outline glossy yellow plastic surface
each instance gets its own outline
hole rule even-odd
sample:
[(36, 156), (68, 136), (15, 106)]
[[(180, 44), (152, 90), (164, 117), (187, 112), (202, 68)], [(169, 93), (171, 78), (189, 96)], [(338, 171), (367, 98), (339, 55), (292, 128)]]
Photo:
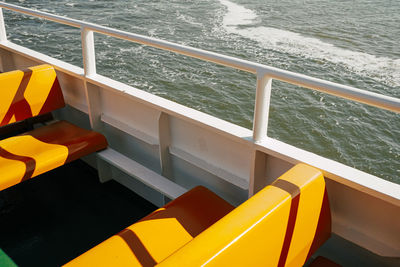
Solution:
[[(39, 128), (21, 135), (1, 140), (0, 145), (0, 190), (4, 189), (53, 169), (87, 154), (106, 148), (107, 144), (105, 137), (98, 133), (85, 130), (64, 121), (56, 123)], [(47, 113), (65, 106), (61, 89), (54, 68), (49, 65), (42, 65), (23, 70), (12, 71), (0, 74), (0, 127), (11, 123)]]
[(316, 233), (325, 191), (325, 184), (321, 171), (303, 164), (298, 164), (283, 175), (271, 185), (265, 188), (203, 232), (183, 247), (162, 262), (157, 266), (294, 266), (302, 266), (305, 262)]
[(31, 67), (32, 72), (31, 77), (24, 93), (25, 98), (29, 104), (33, 115), (34, 116), (38, 115), (42, 108), (50, 93), (52, 87), (56, 78), (56, 73), (53, 67), (49, 65), (42, 65), (40, 66)]
[[(298, 164), (279, 178), (271, 185), (265, 188), (237, 208), (228, 213), (231, 208), (222, 199), (216, 200), (216, 196), (204, 188), (197, 187), (133, 225), (70, 262), (65, 266), (155, 266), (201, 266), (205, 265), (216, 266), (302, 266), (314, 250), (328, 238), (330, 231), (330, 214), (322, 207), (328, 205), (324, 179), (320, 171), (304, 164)], [(207, 213), (211, 210), (222, 210), (218, 216), (208, 214), (211, 219), (207, 219)], [(205, 219), (209, 221), (200, 227), (196, 226), (196, 220), (200, 221)]]
[(0, 191), (7, 188), (12, 186), (20, 182), (22, 179), (26, 171), (26, 164), (23, 163), (25, 162), (4, 158), (5, 157), (0, 157), (0, 169), (3, 175), (0, 179)]
[[(34, 162), (34, 170), (29, 170), (29, 164), (23, 164), (24, 160), (15, 160), (5, 159), (0, 153), (0, 169), (2, 173), (2, 177), (0, 179), (0, 191), (10, 186), (18, 183), (22, 181), (27, 172), (32, 172), (29, 178), (35, 176), (60, 166), (64, 164), (68, 154), (68, 149), (66, 146), (53, 144), (48, 144), (34, 138), (34, 137), (27, 135), (17, 136), (0, 141), (0, 147), (4, 150), (11, 154), (26, 158), (25, 162), (30, 161)], [(14, 167), (18, 164), (18, 168)]]
[[(18, 71), (14, 71), (0, 74), (0, 121), (2, 121), (13, 101), (15, 95), (19, 86), (24, 75), (23, 71), (16, 70)], [(12, 122), (15, 122), (15, 116), (13, 120)]]
[(110, 238), (67, 264), (68, 267), (75, 266), (153, 266), (164, 259), (183, 246), (208, 227), (235, 208), (204, 187), (196, 187), (190, 191), (127, 228), (120, 233)]
[(98, 133), (80, 128), (65, 121), (60, 121), (49, 125), (38, 128), (25, 134), (0, 140), (0, 190), (4, 189), (58, 167), (65, 163), (102, 149), (106, 148), (107, 144), (105, 137)]
[[(187, 243), (192, 239), (191, 235), (187, 233), (180, 223), (176, 219), (170, 218), (146, 221), (137, 223), (127, 228), (122, 234), (116, 235), (75, 259), (65, 266), (153, 266)], [(139, 252), (144, 249), (149, 255), (147, 257), (137, 256), (132, 250)], [(129, 239), (131, 239), (133, 246), (128, 245)], [(162, 240), (168, 240), (167, 247)]]
[(19, 121), (42, 114), (48, 113), (55, 109), (63, 107), (64, 103), (60, 86), (56, 77), (56, 73), (53, 67), (49, 65), (42, 65), (38, 66), (32, 67), (23, 71), (19, 70), (3, 73), (0, 74), (0, 127), (14, 122)]

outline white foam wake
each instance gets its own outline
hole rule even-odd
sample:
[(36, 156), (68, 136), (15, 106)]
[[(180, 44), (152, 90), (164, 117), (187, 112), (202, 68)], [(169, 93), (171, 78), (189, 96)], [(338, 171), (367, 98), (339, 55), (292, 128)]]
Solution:
[(237, 34), (256, 41), (266, 48), (298, 56), (320, 60), (326, 60), (336, 64), (342, 65), (352, 71), (385, 83), (391, 86), (400, 86), (400, 59), (395, 60), (387, 57), (379, 57), (365, 53), (353, 51), (341, 48), (312, 37), (306, 37), (294, 32), (264, 26), (254, 27), (238, 27), (238, 26), (251, 24), (257, 17), (255, 12), (240, 5), (231, 2), (227, 0), (219, 0), (223, 5), (227, 7), (227, 12), (223, 19), (223, 27), (229, 33)]

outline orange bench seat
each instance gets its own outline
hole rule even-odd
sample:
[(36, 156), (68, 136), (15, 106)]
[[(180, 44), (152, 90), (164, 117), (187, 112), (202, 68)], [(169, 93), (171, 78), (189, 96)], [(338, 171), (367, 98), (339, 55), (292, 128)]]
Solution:
[(28, 179), (32, 178), (45, 172), (89, 154), (107, 147), (107, 142), (104, 136), (96, 132), (83, 129), (65, 121), (61, 121), (27, 132), (21, 135), (11, 137), (0, 141), (0, 190), (4, 189)]
[(329, 205), (323, 175), (318, 169), (302, 164), (298, 164), (283, 175), (272, 184), (262, 190), (235, 209), (226, 202), (204, 187), (196, 187), (170, 203), (83, 254), (64, 266), (78, 266), (206, 266), (303, 266), (306, 261), (330, 236), (331, 224)]
[(129, 227), (95, 247), (69, 263), (67, 266), (153, 266), (166, 258), (171, 254), (183, 246), (224, 216), (234, 209), (234, 207), (209, 190), (204, 187), (198, 186), (161, 208), (155, 211)]
[[(0, 190), (4, 189), (86, 155), (107, 147), (107, 142), (104, 136), (99, 133), (83, 129), (65, 121), (61, 121), (19, 135), (0, 140)], [(0, 74), (0, 127), (7, 128), (4, 132), (9, 132), (19, 126), (14, 123), (22, 123), (27, 120), (41, 116), (46, 116), (53, 110), (63, 108), (65, 104), (61, 88), (54, 68), (49, 65), (41, 65), (22, 70), (16, 70)]]

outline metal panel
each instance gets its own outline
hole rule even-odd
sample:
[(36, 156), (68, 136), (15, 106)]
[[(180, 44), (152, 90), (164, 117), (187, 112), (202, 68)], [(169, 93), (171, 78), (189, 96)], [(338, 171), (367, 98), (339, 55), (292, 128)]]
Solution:
[(173, 148), (171, 152), (176, 154), (177, 156), (181, 156), (186, 160), (197, 166), (201, 167), (214, 174), (242, 188), (247, 189), (248, 185), (251, 156), (251, 147), (229, 140), (224, 137), (202, 128), (179, 119), (173, 117), (170, 119), (171, 127), (171, 145)]
[(169, 151), (170, 146), (171, 142), (171, 135), (169, 119), (169, 115), (163, 112), (162, 112), (159, 117), (158, 121), (159, 143), (160, 164), (161, 168), (161, 173), (163, 176), (173, 180), (173, 173), (170, 154)]
[(160, 113), (158, 110), (150, 108), (147, 106), (136, 102), (122, 95), (116, 94), (108, 90), (102, 90), (101, 109), (103, 114), (103, 118), (112, 118), (115, 120), (117, 119), (125, 125), (131, 128), (136, 129), (153, 139), (158, 141), (158, 118)]
[(331, 209), (332, 219), (332, 231), (338, 235), (382, 256), (389, 257), (399, 257), (400, 253), (400, 203), (394, 204), (381, 199), (378, 199), (372, 195), (363, 192), (342, 184), (330, 179), (326, 179), (327, 186)]
[(119, 153), (114, 150), (109, 148), (105, 150), (98, 153), (99, 157), (109, 163), (126, 173), (137, 178), (137, 179), (155, 190), (172, 199), (174, 199), (178, 197), (187, 191), (186, 189), (172, 182), (153, 171), (149, 169), (127, 157)]
[(84, 81), (66, 73), (61, 71), (57, 71), (57, 76), (62, 87), (65, 103), (83, 112), (88, 113), (88, 107), (85, 94), (84, 85)]

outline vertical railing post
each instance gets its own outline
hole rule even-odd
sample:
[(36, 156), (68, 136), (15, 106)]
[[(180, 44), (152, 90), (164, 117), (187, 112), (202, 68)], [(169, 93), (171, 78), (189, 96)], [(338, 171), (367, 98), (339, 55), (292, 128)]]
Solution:
[(81, 30), (82, 50), (84, 70), (84, 84), (89, 118), (92, 129), (96, 130), (100, 130), (101, 123), (100, 90), (98, 87), (90, 83), (87, 78), (96, 74), (95, 50), (94, 43), (94, 37), (93, 32), (85, 27), (82, 27)]
[(0, 8), (0, 42), (8, 41), (7, 40), (6, 33), (5, 22), (4, 20), (2, 8)]
[(94, 40), (94, 36), (93, 31), (90, 30), (85, 27), (82, 27), (81, 30), (82, 48), (83, 62), (85, 74), (85, 76), (90, 76), (96, 74), (96, 66), (95, 55)]
[(272, 78), (266, 75), (265, 73), (258, 71), (257, 74), (257, 84), (255, 104), (253, 126), (253, 140), (256, 142), (260, 142), (264, 140), (267, 136), (267, 132), (269, 112), (270, 100), (271, 92)]
[[(101, 113), (102, 115), (101, 106), (101, 88), (89, 82), (87, 78), (96, 74), (95, 48), (94, 43), (94, 35), (93, 31), (88, 29), (85, 27), (81, 27), (81, 40), (83, 61), (84, 71), (84, 85), (90, 123), (92, 129), (101, 132), (102, 130)], [(96, 157), (96, 164), (99, 178), (102, 183), (107, 181), (113, 178), (112, 169), (109, 164), (100, 159), (101, 158)]]

